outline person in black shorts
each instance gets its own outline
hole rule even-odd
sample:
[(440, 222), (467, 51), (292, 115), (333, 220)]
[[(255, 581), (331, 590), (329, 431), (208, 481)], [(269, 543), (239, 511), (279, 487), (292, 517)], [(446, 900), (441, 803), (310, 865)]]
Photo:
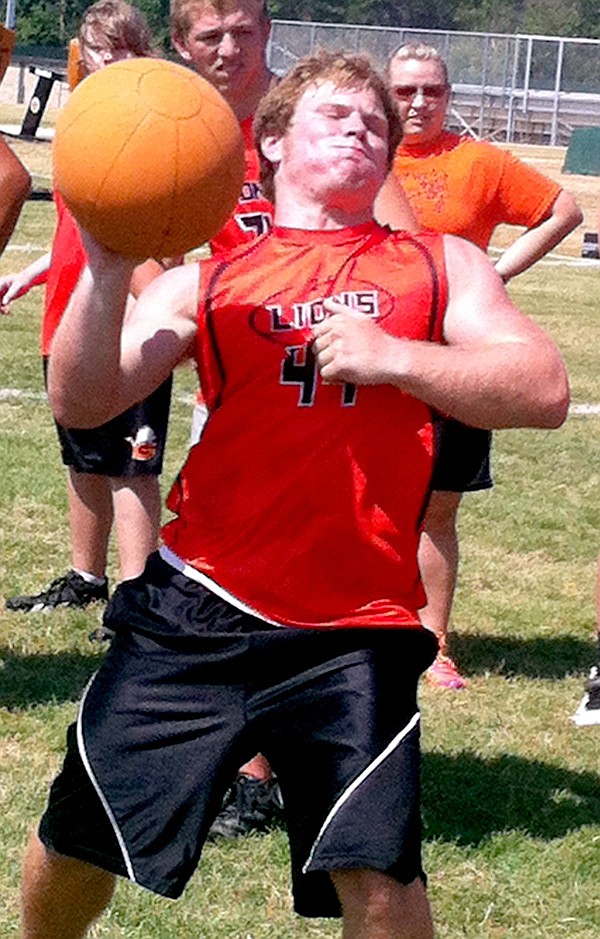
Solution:
[[(149, 553), (157, 547), (161, 512), (160, 482), (169, 415), (171, 382), (169, 378), (148, 400), (133, 405), (126, 413), (95, 429), (80, 431), (57, 425), (62, 457), (68, 473), (67, 488), (71, 558), (71, 568), (40, 591), (7, 598), (7, 610), (28, 613), (67, 607), (82, 607), (108, 599), (107, 559), (110, 534), (114, 522), (121, 580), (139, 575)], [(3, 309), (45, 277), (47, 282), (42, 339), (43, 364), (45, 374), (55, 331), (86, 260), (75, 223), (60, 197), (55, 197), (59, 217), (52, 250), (18, 273), (0, 278), (0, 295)], [(99, 0), (87, 9), (79, 29), (79, 47), (85, 76), (117, 60), (153, 54), (151, 33), (143, 13), (123, 0)], [(165, 265), (148, 259), (132, 274), (131, 290), (132, 298), (154, 277), (162, 273)], [(100, 628), (91, 637), (102, 638), (109, 635)]]
[[(275, 228), (222, 263), (218, 258), (166, 272), (143, 293), (125, 324), (122, 296), (132, 264), (106, 250), (82, 231), (89, 262), (57, 335), (68, 330), (71, 344), (57, 342), (49, 369), (49, 396), (58, 421), (81, 426), (98, 425), (159, 386), (180, 358), (194, 350), (210, 415), (200, 441), (190, 452), (167, 501), (174, 517), (163, 529), (164, 546), (149, 558), (144, 575), (119, 585), (106, 614), (116, 637), (86, 693), (39, 830), (30, 840), (24, 868), (23, 939), (79, 939), (110, 901), (116, 873), (165, 896), (178, 896), (198, 863), (209, 827), (240, 764), (261, 749), (279, 778), (287, 814), (295, 908), (302, 916), (343, 916), (344, 939), (432, 939), (433, 929), (420, 853), (418, 676), (434, 659), (437, 642), (417, 617), (423, 598), (416, 555), (433, 463), (431, 407), (483, 426), (559, 426), (567, 415), (568, 391), (564, 367), (552, 341), (514, 307), (486, 258), (471, 244), (437, 234), (393, 233), (373, 221), (373, 202), (388, 169), (400, 128), (396, 109), (384, 82), (364, 57), (323, 53), (300, 61), (264, 99), (255, 117), (264, 184), (275, 196)], [(439, 304), (440, 286), (448, 286), (447, 303)], [(101, 393), (85, 395), (92, 382)]]
[[(557, 245), (582, 221), (582, 214), (573, 197), (558, 185), (509, 153), (487, 142), (451, 133), (444, 128), (452, 93), (447, 66), (439, 50), (421, 43), (407, 43), (396, 50), (389, 60), (388, 77), (403, 120), (403, 138), (394, 162), (394, 171), (422, 228), (462, 236), (486, 251), (495, 228), (501, 224), (517, 225), (523, 229), (496, 261), (495, 268), (505, 283), (526, 270)], [(424, 522), (419, 561), (428, 603), (421, 613), (423, 622), (436, 633), (441, 649), (425, 679), (435, 687), (460, 690), (469, 684), (451, 655), (449, 629), (459, 566), (459, 544), (457, 520), (463, 493), (480, 491), (492, 487), (490, 468), (491, 436), (480, 429), (439, 422), (440, 454), (430, 502)]]

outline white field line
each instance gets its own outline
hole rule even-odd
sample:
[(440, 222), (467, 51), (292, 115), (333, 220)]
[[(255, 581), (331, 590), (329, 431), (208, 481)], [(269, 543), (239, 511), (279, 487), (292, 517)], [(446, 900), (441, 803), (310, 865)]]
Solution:
[(37, 252), (44, 253), (48, 251), (51, 245), (42, 246), (29, 243), (21, 244), (15, 244), (9, 243), (4, 250), (4, 254), (12, 252), (23, 253), (30, 253)]
[[(20, 254), (34, 254), (39, 255), (47, 253), (50, 249), (50, 246), (34, 245), (30, 243), (19, 245), (10, 244), (4, 249), (4, 254), (12, 252)], [(205, 245), (190, 251), (187, 256), (190, 258), (205, 258), (209, 257), (209, 248)]]
[[(557, 266), (574, 267), (584, 267), (600, 269), (600, 261), (597, 259), (576, 257), (563, 255), (552, 252), (551, 253), (537, 261), (534, 267), (536, 268), (541, 265), (548, 264)], [(498, 257), (503, 253), (503, 249), (492, 246), (489, 250), (490, 257)]]
[[(12, 388), (0, 388), (0, 402), (5, 401), (16, 401), (23, 400), (40, 401), (47, 400), (47, 394), (41, 391), (23, 390)], [(571, 403), (569, 410), (569, 416), (591, 416), (600, 415), (600, 403), (587, 402)], [(176, 403), (192, 407), (195, 403), (195, 395), (188, 393), (175, 396)]]

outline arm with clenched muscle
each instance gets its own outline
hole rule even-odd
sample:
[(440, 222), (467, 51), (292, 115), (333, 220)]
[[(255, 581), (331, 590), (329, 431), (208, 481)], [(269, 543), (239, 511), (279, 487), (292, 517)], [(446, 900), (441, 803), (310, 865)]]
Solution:
[(491, 429), (524, 426), (557, 427), (565, 420), (568, 404), (568, 384), (564, 366), (556, 346), (544, 332), (513, 305), (492, 265), (478, 248), (454, 236), (444, 236), (449, 296), (444, 322), (445, 345), (397, 338), (387, 333), (374, 322), (329, 299), (323, 304), (333, 315), (314, 328), (317, 362), (323, 379), (330, 382), (351, 382), (357, 384), (389, 383), (424, 401), (441, 412), (468, 424)]

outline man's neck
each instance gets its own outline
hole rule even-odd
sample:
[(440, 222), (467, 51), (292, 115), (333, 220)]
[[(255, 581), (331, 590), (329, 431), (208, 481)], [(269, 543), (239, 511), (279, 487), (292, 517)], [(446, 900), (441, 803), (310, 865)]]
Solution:
[(373, 207), (366, 208), (359, 211), (351, 211), (338, 207), (328, 207), (311, 203), (301, 204), (297, 201), (279, 197), (278, 195), (276, 200), (274, 216), (274, 224), (279, 227), (300, 229), (310, 231), (338, 230), (363, 224), (373, 220)]
[(277, 81), (277, 77), (265, 67), (264, 71), (246, 91), (243, 96), (238, 97), (235, 101), (229, 100), (229, 103), (237, 118), (241, 122), (253, 115), (256, 111), (260, 102), (272, 85), (272, 84)]

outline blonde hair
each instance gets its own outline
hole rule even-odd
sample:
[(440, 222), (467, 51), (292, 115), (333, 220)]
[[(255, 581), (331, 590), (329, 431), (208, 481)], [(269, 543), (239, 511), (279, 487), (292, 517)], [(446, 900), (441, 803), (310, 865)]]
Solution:
[[(239, 6), (239, 0), (170, 0), (170, 22), (172, 35), (179, 39), (185, 39), (192, 25), (194, 15), (197, 11), (201, 12), (207, 9), (213, 10), (220, 14), (224, 14)], [(269, 15), (267, 9), (267, 0), (245, 0), (256, 7), (260, 19), (269, 20)]]
[(398, 48), (392, 55), (389, 60), (388, 71), (395, 60), (403, 60), (435, 61), (442, 70), (445, 84), (449, 86), (448, 72), (446, 64), (441, 54), (435, 47), (420, 43), (409, 44), (409, 43)]
[(152, 35), (145, 16), (141, 11), (123, 0), (99, 0), (88, 8), (83, 17), (77, 34), (81, 47), (101, 43), (111, 52), (126, 50), (139, 57), (155, 55)]
[(268, 136), (283, 137), (291, 123), (299, 100), (310, 85), (331, 80), (338, 88), (365, 88), (373, 91), (380, 101), (388, 123), (388, 163), (390, 167), (401, 136), (401, 122), (395, 101), (387, 85), (367, 56), (322, 50), (317, 53), (299, 60), (280, 82), (272, 88), (262, 100), (257, 110), (254, 122), (254, 136), (260, 162), (260, 174), (261, 186), (266, 197), (272, 201), (274, 196), (274, 165), (262, 155), (260, 141)]

